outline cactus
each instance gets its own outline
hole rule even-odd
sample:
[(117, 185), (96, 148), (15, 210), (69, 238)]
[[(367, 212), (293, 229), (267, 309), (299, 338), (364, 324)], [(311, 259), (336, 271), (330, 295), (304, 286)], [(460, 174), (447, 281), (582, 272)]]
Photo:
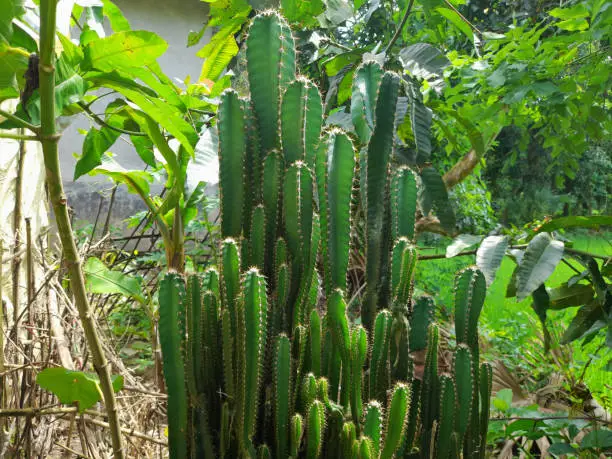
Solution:
[[(484, 275), (473, 267), (458, 273), (455, 289), (455, 318), (457, 342), (451, 374), (438, 375), (438, 327), (434, 322), (435, 303), (431, 297), (412, 298), (418, 251), (414, 243), (418, 185), (413, 170), (402, 166), (391, 173), (395, 107), (401, 89), (399, 76), (370, 61), (355, 71), (351, 106), (356, 138), (334, 128), (324, 130), (322, 99), (314, 83), (295, 75), (295, 48), (288, 25), (276, 12), (263, 12), (253, 18), (246, 41), (250, 98), (241, 98), (231, 89), (221, 95), (218, 118), (221, 204), (221, 241), (216, 264), (186, 277), (170, 272), (159, 283), (159, 328), (168, 398), (170, 459), (213, 458), (315, 458), (470, 457), (484, 457), (492, 374), (490, 366), (479, 364), (477, 324), (485, 293)], [(362, 300), (348, 275), (354, 230), (365, 228), (365, 275), (366, 286)], [(424, 369), (411, 359), (415, 352), (427, 353)], [(349, 298), (357, 299), (361, 322), (355, 322)], [(361, 205), (366, 222), (359, 222)]]
[(290, 341), (286, 335), (280, 335), (278, 341), (275, 368), (275, 427), (276, 449), (276, 455), (278, 459), (286, 457), (289, 437), (289, 431), (290, 408), (289, 403), (291, 391), (290, 366)]
[(323, 438), (323, 434), (325, 426), (325, 408), (322, 402), (318, 400), (314, 400), (310, 406), (308, 411), (307, 424), (307, 436), (306, 457), (309, 459), (315, 459), (319, 457), (322, 449)]
[(374, 452), (377, 457), (379, 455), (382, 436), (383, 418), (382, 406), (379, 402), (374, 400), (368, 403), (365, 409), (363, 425), (363, 431), (364, 435), (371, 439)]
[(410, 400), (410, 393), (407, 385), (403, 383), (397, 383), (393, 390), (388, 405), (388, 411), (385, 428), (384, 439), (384, 445), (380, 454), (380, 459), (391, 459), (401, 444), (405, 432), (407, 415), (409, 410)]
[(440, 421), (438, 429), (436, 458), (447, 459), (451, 453), (452, 437), (455, 426), (455, 407), (456, 401), (454, 381), (449, 375), (442, 375), (440, 378), (440, 406), (439, 410), (440, 416)]

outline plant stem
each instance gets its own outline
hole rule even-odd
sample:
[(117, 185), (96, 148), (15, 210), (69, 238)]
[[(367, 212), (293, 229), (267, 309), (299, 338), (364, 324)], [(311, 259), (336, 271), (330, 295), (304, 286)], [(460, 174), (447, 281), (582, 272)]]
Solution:
[(482, 37), (482, 32), (463, 15), (461, 13), (449, 0), (444, 0), (446, 6), (452, 10), (459, 16), (462, 21), (466, 23), (469, 27), (481, 37)]
[(71, 287), (89, 349), (91, 353), (94, 369), (98, 375), (108, 416), (114, 455), (118, 459), (124, 459), (124, 453), (115, 396), (111, 380), (110, 368), (103, 351), (90, 308), (86, 292), (80, 257), (74, 239), (61, 177), (58, 147), (59, 136), (56, 131), (55, 96), (55, 57), (54, 56), (57, 0), (41, 0), (40, 6), (41, 18), (40, 41), (40, 67), (41, 127), (40, 131), (49, 193), (63, 250), (63, 257), (68, 269)]
[(10, 113), (0, 109), (0, 116), (12, 121), (19, 125), (19, 127), (27, 128), (28, 129), (38, 135), (40, 128), (35, 126), (28, 122)]
[(35, 136), (23, 135), (19, 134), (5, 133), (0, 133), (0, 138), (16, 140), (31, 141), (37, 141), (39, 137)]
[(100, 116), (96, 114), (90, 109), (88, 105), (81, 102), (77, 102), (77, 106), (78, 105), (99, 125), (115, 131), (124, 134), (134, 136), (148, 136), (144, 133), (139, 131), (133, 131), (113, 126), (107, 123)]
[(403, 17), (394, 34), (386, 48), (385, 47), (384, 53), (387, 54), (398, 39), (399, 38), (406, 23), (414, 3), (414, 0), (410, 0), (410, 2)]

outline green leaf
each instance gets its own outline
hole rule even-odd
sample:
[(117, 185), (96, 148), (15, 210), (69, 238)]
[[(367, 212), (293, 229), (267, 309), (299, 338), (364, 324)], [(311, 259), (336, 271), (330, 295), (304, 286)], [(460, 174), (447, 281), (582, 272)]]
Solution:
[[(38, 385), (56, 395), (62, 404), (71, 404), (78, 403), (78, 411), (82, 413), (93, 406), (102, 399), (102, 395), (97, 375), (58, 367), (59, 368), (47, 368), (38, 373), (36, 380)], [(115, 374), (112, 378), (112, 385), (115, 392), (117, 392), (123, 388), (123, 376)]]
[(464, 234), (456, 237), (448, 247), (447, 245), (446, 254), (446, 258), (450, 258), (454, 257), (460, 253), (465, 249), (475, 245), (481, 241), (483, 237), (469, 234)]
[(109, 72), (134, 67), (142, 67), (152, 63), (167, 50), (168, 44), (160, 37), (153, 32), (145, 31), (122, 31), (105, 38), (89, 42), (85, 47), (83, 69), (88, 70), (96, 69)]
[(281, 10), (286, 19), (291, 23), (297, 23), (303, 26), (312, 26), (318, 24), (317, 17), (324, 11), (325, 6), (322, 0), (310, 0), (306, 1), (302, 0), (281, 0)]
[(25, 13), (24, 0), (3, 0), (0, 3), (0, 45), (3, 42), (9, 42), (11, 39), (13, 31), (12, 23), (13, 19), (19, 17)]
[(445, 185), (439, 173), (432, 167), (425, 167), (421, 173), (421, 179), (424, 187), (421, 198), (421, 208), (424, 214), (428, 215), (432, 208), (435, 209), (441, 224), (446, 230), (450, 232), (454, 231), (456, 223), (454, 212), (450, 203)]
[(474, 41), (474, 36), (471, 28), (461, 17), (457, 12), (447, 8), (437, 8), (436, 11), (437, 12), (444, 17), (456, 27), (465, 35), (472, 41)]
[(574, 454), (577, 452), (576, 451), (570, 444), (566, 443), (553, 443), (548, 449), (548, 453), (558, 456), (569, 454)]
[(76, 163), (73, 180), (75, 181), (82, 176), (88, 174), (96, 167), (102, 165), (102, 156), (115, 142), (119, 136), (117, 132), (106, 127), (102, 127), (101, 129), (91, 128), (86, 135), (83, 145), (83, 153)]
[(513, 394), (512, 389), (507, 388), (499, 391), (497, 393), (494, 400), (493, 399), (493, 404), (495, 408), (501, 411), (505, 411), (509, 410), (512, 404)]
[(353, 18), (353, 9), (347, 0), (325, 0), (326, 11), (318, 18), (323, 27), (332, 27), (340, 25), (348, 19)]
[[(69, 62), (68, 57), (62, 54), (56, 63), (55, 92), (55, 99), (56, 113), (61, 114), (66, 107), (81, 100), (85, 94), (87, 88), (85, 82), (81, 76), (77, 74), (75, 69)], [(28, 101), (26, 109), (32, 121), (35, 125), (40, 123), (40, 95), (37, 93)]]
[(487, 285), (489, 286), (493, 283), (497, 271), (501, 265), (504, 256), (509, 242), (508, 238), (505, 236), (489, 236), (483, 240), (476, 253), (476, 264), (483, 273), (487, 281)]
[(131, 29), (129, 23), (119, 8), (110, 0), (102, 0), (104, 17), (105, 15), (108, 19), (112, 29), (115, 33), (119, 32), (128, 31)]
[(594, 301), (581, 307), (578, 311), (567, 329), (560, 340), (561, 344), (567, 344), (575, 340), (579, 339), (587, 333), (596, 322), (601, 320), (605, 322), (606, 318), (605, 312), (601, 305), (596, 301)]
[(153, 182), (153, 177), (148, 172), (137, 170), (126, 170), (112, 159), (109, 155), (104, 155), (102, 158), (102, 164), (94, 169), (89, 173), (92, 175), (105, 175), (112, 179), (116, 182), (126, 184), (129, 191), (137, 194), (141, 196), (148, 196), (150, 191), (149, 184)]
[(410, 84), (410, 117), (411, 127), (417, 152), (416, 159), (416, 163), (419, 165), (429, 162), (431, 153), (431, 134), (432, 112), (429, 108), (424, 105), (423, 101), (423, 97), (418, 87), (414, 84)]
[(21, 77), (28, 67), (28, 53), (24, 50), (8, 46), (0, 41), (0, 101), (7, 99), (19, 97), (18, 75), (21, 79)]
[(89, 257), (83, 267), (83, 271), (86, 279), (86, 287), (89, 292), (99, 294), (120, 294), (127, 297), (132, 298), (144, 304), (146, 301), (143, 295), (142, 287), (138, 279), (127, 275), (119, 271), (110, 270), (101, 260), (95, 257)]
[(215, 45), (208, 51), (201, 71), (200, 78), (201, 81), (206, 79), (216, 81), (231, 61), (237, 54), (239, 49), (233, 35), (228, 35), (222, 40), (217, 40), (213, 39), (210, 43)]
[(564, 249), (564, 245), (562, 241), (555, 240), (547, 233), (540, 233), (528, 244), (523, 258), (518, 269), (517, 276), (517, 300), (521, 301), (528, 296), (543, 283), (547, 280), (563, 257)]
[(154, 92), (148, 93), (144, 91), (142, 87), (135, 85), (133, 81), (119, 77), (115, 74), (96, 74), (94, 78), (97, 83), (107, 88), (116, 90), (137, 105), (145, 113), (178, 140), (185, 149), (189, 155), (193, 155), (195, 145), (197, 141), (197, 134), (192, 126), (182, 118), (182, 114), (174, 107), (158, 97)]
[(563, 286), (552, 289), (547, 289), (550, 303), (549, 308), (557, 310), (575, 306), (580, 306), (590, 302), (594, 296), (594, 291), (591, 285), (579, 284), (575, 284), (571, 286)]
[(439, 92), (444, 88), (444, 70), (452, 64), (449, 59), (437, 48), (427, 43), (418, 43), (402, 49), (399, 53), (399, 59), (404, 69), (414, 76), (428, 81), (429, 85)]
[(551, 232), (560, 229), (571, 228), (576, 227), (597, 229), (601, 226), (612, 226), (612, 216), (606, 215), (599, 216), (573, 216), (556, 218), (542, 225), (535, 230), (537, 233), (546, 232)]
[(131, 136), (130, 138), (138, 154), (145, 164), (151, 167), (156, 167), (156, 161), (153, 150), (153, 142), (148, 137), (144, 136)]
[(66, 61), (70, 66), (75, 67), (81, 63), (84, 58), (84, 55), (82, 49), (71, 41), (70, 38), (58, 32), (58, 38), (62, 46), (62, 55)]
[(556, 8), (550, 11), (548, 14), (553, 17), (563, 20), (586, 18), (590, 16), (589, 12), (583, 3), (578, 3), (573, 6), (569, 8)]
[(607, 429), (603, 428), (596, 428), (583, 437), (583, 438), (580, 444), (580, 449), (592, 448), (603, 449), (612, 448), (612, 430)]

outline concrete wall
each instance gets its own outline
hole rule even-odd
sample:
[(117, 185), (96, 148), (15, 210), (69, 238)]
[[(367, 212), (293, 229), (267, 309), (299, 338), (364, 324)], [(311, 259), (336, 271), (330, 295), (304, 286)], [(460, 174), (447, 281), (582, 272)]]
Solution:
[[(167, 51), (158, 61), (165, 73), (170, 77), (183, 81), (187, 76), (191, 76), (191, 81), (197, 80), (203, 60), (195, 55), (202, 45), (187, 48), (187, 37), (190, 30), (200, 30), (207, 18), (207, 4), (199, 0), (167, 0), (158, 2), (150, 0), (113, 0), (123, 12), (134, 30), (149, 30), (155, 32), (168, 42), (169, 46)], [(112, 184), (108, 179), (98, 176), (94, 177), (84, 176), (73, 182), (73, 173), (76, 162), (75, 153), (80, 154), (84, 137), (78, 130), (86, 130), (96, 125), (84, 116), (77, 116), (64, 132), (60, 144), (61, 166), (69, 202), (75, 213), (75, 221), (93, 221), (96, 216), (100, 199), (99, 191), (110, 188)], [(118, 192), (113, 212), (113, 221), (118, 222), (122, 219), (144, 208), (139, 199), (130, 193), (122, 186)], [(110, 149), (119, 163), (126, 168), (141, 168), (145, 166), (128, 142), (119, 139), (115, 145)], [(105, 102), (91, 107), (98, 113), (103, 112), (106, 104), (114, 99), (108, 96)], [(202, 43), (206, 40), (204, 36)]]

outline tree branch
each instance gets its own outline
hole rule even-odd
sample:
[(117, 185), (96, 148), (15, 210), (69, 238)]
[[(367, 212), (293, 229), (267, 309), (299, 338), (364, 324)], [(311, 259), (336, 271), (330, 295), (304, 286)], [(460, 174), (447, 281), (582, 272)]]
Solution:
[(475, 151), (472, 149), (447, 172), (444, 174), (443, 179), (447, 189), (451, 189), (466, 178), (467, 176), (471, 174), (480, 161), (480, 158)]
[(390, 51), (393, 46), (400, 36), (409, 16), (415, 0), (410, 0), (410, 2), (403, 17), (394, 34), (384, 51), (385, 55)]
[(39, 134), (39, 127), (35, 126), (32, 124), (10, 113), (0, 109), (0, 116), (12, 121), (17, 124), (21, 127), (28, 129), (36, 134)]

